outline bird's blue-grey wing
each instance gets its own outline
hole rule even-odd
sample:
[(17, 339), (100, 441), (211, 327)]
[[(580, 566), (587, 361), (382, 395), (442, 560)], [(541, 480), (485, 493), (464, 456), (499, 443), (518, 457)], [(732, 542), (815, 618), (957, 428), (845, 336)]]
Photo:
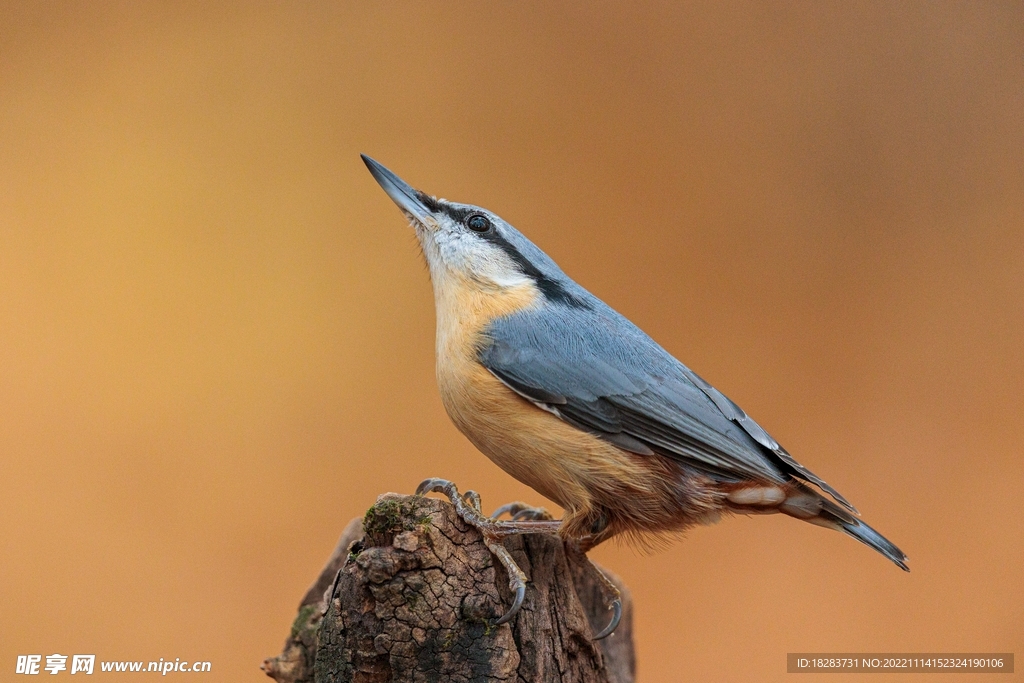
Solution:
[(725, 396), (683, 365), (628, 320), (594, 299), (592, 307), (547, 306), (496, 319), (488, 326), (479, 354), (480, 362), (510, 388), (542, 408), (633, 453), (667, 455), (725, 480), (758, 479), (782, 483), (794, 476), (817, 485), (848, 507), (852, 507), (834, 490), (794, 460), (770, 435)]

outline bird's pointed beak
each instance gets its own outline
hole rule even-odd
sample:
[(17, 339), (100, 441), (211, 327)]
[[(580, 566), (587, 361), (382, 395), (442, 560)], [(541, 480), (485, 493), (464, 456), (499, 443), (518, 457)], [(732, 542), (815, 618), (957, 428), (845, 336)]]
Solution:
[(388, 195), (398, 206), (405, 213), (422, 224), (427, 224), (427, 220), (433, 220), (433, 214), (420, 198), (418, 192), (395, 174), (385, 167), (365, 154), (360, 155), (372, 175)]

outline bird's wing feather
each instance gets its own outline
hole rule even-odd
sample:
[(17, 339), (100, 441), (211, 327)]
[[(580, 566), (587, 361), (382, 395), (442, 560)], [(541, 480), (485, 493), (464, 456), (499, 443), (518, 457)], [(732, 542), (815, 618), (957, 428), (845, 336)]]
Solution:
[(794, 460), (768, 433), (725, 396), (679, 362), (626, 319), (594, 299), (592, 308), (547, 307), (522, 312), (494, 320), (488, 327), (478, 356), (482, 364), (519, 395), (575, 426), (594, 433), (632, 452), (670, 456), (725, 480), (749, 478), (785, 482), (791, 475), (818, 485), (849, 508), (849, 504), (829, 486)]
[(793, 458), (789, 453), (756, 422), (745, 413), (740, 407), (694, 372), (686, 368), (689, 378), (716, 404), (726, 417), (740, 425), (756, 441), (770, 451), (779, 459), (792, 469), (794, 475), (817, 486), (830, 495), (838, 502), (852, 512), (857, 513), (857, 509), (836, 490)]

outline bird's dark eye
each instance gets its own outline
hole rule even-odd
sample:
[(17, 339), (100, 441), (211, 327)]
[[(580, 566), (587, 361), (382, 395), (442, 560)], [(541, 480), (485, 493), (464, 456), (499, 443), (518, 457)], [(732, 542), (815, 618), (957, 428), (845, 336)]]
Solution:
[(467, 219), (466, 224), (471, 230), (478, 232), (486, 232), (491, 226), (490, 220), (485, 216), (481, 214), (474, 214)]

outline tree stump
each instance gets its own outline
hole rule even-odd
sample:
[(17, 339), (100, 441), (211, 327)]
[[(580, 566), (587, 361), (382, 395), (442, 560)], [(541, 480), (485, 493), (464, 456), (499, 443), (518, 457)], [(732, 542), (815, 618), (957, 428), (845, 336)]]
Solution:
[(615, 634), (599, 642), (591, 639), (611, 619), (607, 592), (595, 570), (581, 553), (548, 534), (510, 536), (504, 544), (530, 579), (522, 609), (512, 621), (497, 627), (490, 626), (513, 603), (506, 572), (485, 547), (479, 532), (462, 521), (447, 500), (384, 493), (362, 519), (350, 522), (322, 573), (304, 597), (282, 654), (264, 661), (262, 669), (278, 683), (366, 683), (440, 681), (632, 683), (636, 666), (632, 640), (632, 608), (628, 591), (615, 576), (608, 575), (622, 593), (623, 615)]

